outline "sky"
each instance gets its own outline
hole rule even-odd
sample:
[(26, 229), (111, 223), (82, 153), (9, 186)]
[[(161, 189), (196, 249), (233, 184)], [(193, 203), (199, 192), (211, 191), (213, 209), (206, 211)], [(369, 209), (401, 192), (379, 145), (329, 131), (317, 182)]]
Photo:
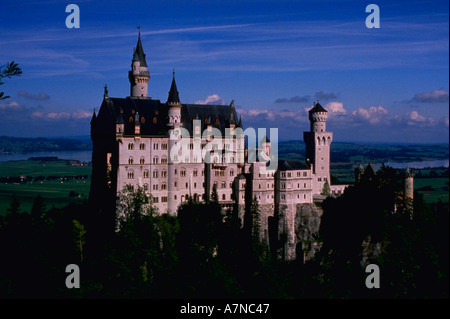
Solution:
[[(18, 0), (2, 0), (0, 4), (0, 65), (15, 60), (23, 70), (22, 76), (4, 80), (0, 90), (12, 98), (0, 101), (0, 135), (26, 137), (89, 136), (91, 115), (102, 104), (104, 85), (108, 85), (109, 97), (128, 97), (130, 92), (128, 73), (140, 25), (142, 43), (151, 75), (148, 94), (153, 98), (166, 102), (174, 68), (181, 103), (229, 104), (233, 100), (245, 128), (278, 128), (279, 140), (301, 140), (303, 131), (310, 130), (307, 112), (316, 100), (328, 110), (327, 129), (334, 132), (334, 141), (349, 142), (403, 143), (449, 143), (449, 6), (447, 1), (309, 0), (254, 0), (126, 1), (50, 0), (44, 1)], [(66, 28), (66, 6), (71, 3), (77, 4), (80, 10), (80, 28)], [(380, 28), (366, 28), (366, 5), (376, 3), (380, 12)]]

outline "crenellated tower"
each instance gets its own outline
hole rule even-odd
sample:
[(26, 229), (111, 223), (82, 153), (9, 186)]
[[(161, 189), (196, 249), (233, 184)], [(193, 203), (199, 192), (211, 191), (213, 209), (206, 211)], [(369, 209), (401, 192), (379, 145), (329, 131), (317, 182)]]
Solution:
[(333, 133), (326, 131), (327, 112), (317, 101), (309, 111), (310, 131), (303, 134), (306, 148), (306, 160), (313, 165), (313, 172), (315, 176), (313, 183), (313, 193), (320, 194), (326, 181), (330, 184), (330, 147), (333, 137)]

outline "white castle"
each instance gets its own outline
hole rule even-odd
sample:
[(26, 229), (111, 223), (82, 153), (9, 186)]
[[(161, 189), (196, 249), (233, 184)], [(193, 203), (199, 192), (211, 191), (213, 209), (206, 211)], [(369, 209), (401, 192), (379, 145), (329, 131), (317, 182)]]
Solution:
[[(279, 161), (276, 169), (267, 168), (267, 162), (249, 161), (249, 150), (244, 148), (244, 136), (227, 136), (226, 132), (243, 129), (242, 122), (237, 116), (233, 101), (228, 105), (181, 104), (174, 73), (167, 101), (154, 100), (148, 96), (148, 85), (150, 77), (142, 44), (139, 36), (129, 72), (130, 96), (126, 98), (109, 98), (106, 87), (103, 101), (97, 115), (94, 111), (91, 123), (91, 136), (93, 144), (93, 170), (90, 197), (95, 199), (97, 206), (114, 197), (126, 185), (139, 186), (152, 195), (153, 203), (160, 213), (176, 214), (178, 206), (190, 198), (198, 202), (208, 201), (215, 186), (219, 201), (224, 206), (237, 207), (241, 221), (245, 227), (246, 220), (244, 216), (254, 198), (258, 201), (260, 212), (261, 238), (269, 243), (271, 220), (280, 215), (282, 220), (274, 227), (277, 237), (281, 231), (286, 238), (283, 259), (294, 259), (297, 242), (296, 238), (295, 220), (299, 205), (312, 204), (315, 198), (321, 198), (326, 183), (331, 194), (341, 194), (347, 185), (330, 185), (330, 147), (334, 133), (326, 131), (327, 112), (318, 102), (309, 110), (310, 130), (302, 134), (306, 147), (306, 164), (295, 161)], [(182, 127), (191, 135), (188, 156), (175, 159), (170, 153), (176, 142), (170, 135)], [(221, 133), (222, 138), (213, 140), (212, 147), (206, 157), (194, 155), (194, 144), (200, 143), (203, 152), (210, 139), (213, 129)], [(255, 151), (270, 156), (271, 142), (265, 136)], [(204, 137), (206, 132), (207, 139), (196, 140), (202, 132)], [(238, 154), (246, 154), (241, 159)]]

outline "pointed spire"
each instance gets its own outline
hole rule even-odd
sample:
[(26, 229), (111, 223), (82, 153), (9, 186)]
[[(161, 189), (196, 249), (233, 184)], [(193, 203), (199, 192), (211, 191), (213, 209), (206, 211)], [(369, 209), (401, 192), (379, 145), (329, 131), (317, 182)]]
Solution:
[(133, 60), (131, 61), (139, 61), (141, 65), (141, 67), (147, 67), (147, 65), (143, 48), (140, 36), (140, 27), (138, 27), (139, 31), (138, 40), (136, 47), (134, 50), (133, 55)]
[(92, 125), (90, 126), (95, 125), (97, 118), (96, 112), (95, 111), (95, 107), (93, 113), (90, 123)]
[(173, 70), (173, 77), (171, 86), (167, 102), (169, 104), (180, 104), (179, 93), (177, 89), (177, 87), (175, 79), (175, 70)]

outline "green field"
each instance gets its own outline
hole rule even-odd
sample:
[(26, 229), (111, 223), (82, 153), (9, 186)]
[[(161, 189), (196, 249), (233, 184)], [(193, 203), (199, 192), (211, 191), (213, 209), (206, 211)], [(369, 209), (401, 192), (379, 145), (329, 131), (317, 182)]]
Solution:
[[(70, 166), (63, 160), (45, 162), (39, 161), (18, 161), (0, 162), (0, 177), (25, 175), (34, 177), (41, 176), (47, 177), (48, 176), (69, 176), (88, 175), (88, 179), (77, 179), (64, 181), (58, 180), (45, 180), (23, 183), (0, 183), (0, 215), (4, 215), (9, 206), (13, 195), (16, 195), (21, 203), (21, 211), (30, 211), (34, 200), (39, 193), (42, 196), (47, 208), (56, 207), (63, 207), (70, 203), (81, 203), (88, 198), (90, 183), (91, 167), (81, 166)], [(69, 196), (71, 191), (78, 194), (78, 196)]]
[(430, 203), (434, 202), (438, 202), (439, 198), (444, 204), (449, 202), (449, 178), (436, 177), (438, 178), (422, 178), (414, 180), (414, 187), (419, 193), (423, 194), (425, 201)]

